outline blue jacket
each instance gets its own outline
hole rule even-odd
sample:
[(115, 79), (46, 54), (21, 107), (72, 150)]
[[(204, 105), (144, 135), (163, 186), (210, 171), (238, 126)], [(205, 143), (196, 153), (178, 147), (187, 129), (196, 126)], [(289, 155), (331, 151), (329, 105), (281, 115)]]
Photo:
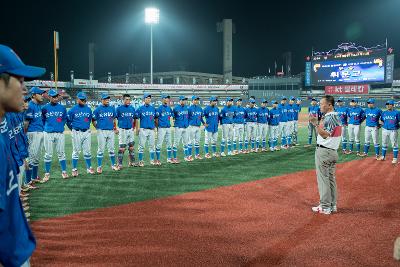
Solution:
[(222, 124), (233, 124), (234, 122), (235, 109), (234, 106), (227, 107), (229, 106), (224, 106), (221, 111), (220, 114), (221, 125)]
[(100, 130), (113, 130), (114, 128), (114, 120), (116, 117), (116, 112), (114, 107), (107, 105), (109, 106), (103, 106), (105, 105), (101, 104), (94, 110), (93, 114), (93, 118), (97, 123), (96, 128)]
[(116, 113), (118, 121), (118, 127), (124, 129), (132, 129), (134, 125), (135, 113), (135, 109), (134, 107), (130, 105), (126, 106), (127, 105), (121, 105), (116, 108)]
[(67, 124), (70, 129), (81, 130), (88, 130), (93, 117), (93, 113), (91, 109), (86, 105), (82, 106), (78, 104), (73, 107), (67, 112)]
[(55, 104), (49, 103), (42, 108), (42, 112), (44, 120), (44, 131), (48, 133), (60, 133), (64, 132), (64, 128), (67, 120), (67, 112), (66, 107), (58, 103)]
[(185, 104), (185, 106), (177, 105), (173, 110), (174, 117), (175, 121), (174, 123), (174, 127), (181, 128), (187, 128), (189, 125), (189, 115), (188, 108)]
[(158, 107), (156, 111), (156, 118), (158, 118), (158, 127), (161, 128), (169, 128), (171, 127), (171, 123), (170, 120), (173, 114), (173, 112), (170, 106), (166, 105), (162, 105)]
[(219, 111), (218, 107), (214, 106), (215, 107), (207, 106), (203, 111), (207, 126), (205, 129), (206, 129), (206, 131), (214, 133), (218, 132), (219, 113)]
[(137, 119), (140, 119), (140, 128), (147, 129), (154, 129), (155, 127), (155, 123), (156, 109), (151, 105), (147, 105), (145, 104), (137, 109), (135, 114)]
[(192, 126), (199, 126), (204, 123), (203, 116), (203, 110), (200, 106), (196, 105), (191, 105), (188, 110), (189, 114), (189, 125)]

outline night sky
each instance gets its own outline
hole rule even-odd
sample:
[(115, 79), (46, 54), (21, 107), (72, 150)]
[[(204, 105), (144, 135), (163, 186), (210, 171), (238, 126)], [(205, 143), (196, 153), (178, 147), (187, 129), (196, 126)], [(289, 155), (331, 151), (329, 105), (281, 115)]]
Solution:
[(114, 75), (129, 72), (149, 72), (150, 64), (150, 27), (144, 23), (144, 8), (154, 6), (160, 9), (160, 24), (154, 27), (154, 72), (165, 71), (194, 71), (210, 73), (222, 73), (222, 34), (216, 32), (216, 23), (225, 18), (231, 18), (237, 28), (233, 38), (233, 75), (248, 77), (259, 75), (267, 75), (269, 66), (274, 71), (274, 61), (277, 60), (279, 70), (283, 63), (282, 54), (287, 51), (292, 51), (292, 73), (304, 72), (304, 58), (311, 53), (312, 46), (316, 51), (326, 51), (336, 47), (340, 43), (350, 41), (360, 45), (371, 46), (382, 43), (388, 38), (389, 45), (395, 49), (396, 61), (400, 60), (398, 54), (400, 50), (400, 1), (396, 0), (298, 1), (244, 1), (190, 0), (138, 1), (130, 0), (98, 1), (86, 0), (52, 1), (38, 0), (36, 1), (5, 1), (1, 2), (0, 29), (0, 43), (13, 47), (26, 63), (46, 67), (48, 71), (45, 78), (49, 78), (49, 72), (53, 70), (53, 29), (60, 32), (60, 55), (59, 64), (61, 80), (69, 80), (69, 70), (75, 70), (75, 78), (88, 78), (88, 42), (95, 42), (97, 47), (95, 59), (95, 78), (104, 77), (109, 70)]

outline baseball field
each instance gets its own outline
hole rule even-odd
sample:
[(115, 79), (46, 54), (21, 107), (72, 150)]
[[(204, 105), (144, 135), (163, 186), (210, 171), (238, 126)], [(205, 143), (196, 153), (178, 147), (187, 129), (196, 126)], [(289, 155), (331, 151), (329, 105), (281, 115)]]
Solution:
[[(125, 168), (118, 172), (110, 170), (108, 155), (103, 160), (104, 170), (102, 175), (87, 175), (81, 157), (78, 177), (63, 180), (55, 154), (52, 169), (52, 176), (49, 182), (40, 185), (40, 189), (32, 191), (30, 199), (32, 225), (38, 244), (32, 260), (32, 266), (243, 266), (397, 266), (392, 257), (394, 241), (399, 234), (400, 216), (398, 195), (400, 175), (400, 165), (391, 165), (389, 153), (387, 161), (379, 162), (373, 157), (361, 159), (354, 155), (341, 155), (337, 170), (339, 196), (338, 213), (329, 216), (311, 213), (311, 206), (319, 203), (314, 166), (314, 147), (304, 148), (307, 137), (307, 129), (302, 122), (299, 139), (302, 145), (286, 150), (240, 155), (202, 160), (174, 165), (164, 163), (166, 152), (162, 154), (163, 166), (151, 166), (148, 162), (148, 153), (145, 154), (146, 164), (144, 168)], [(97, 141), (94, 133), (92, 140), (93, 165), (96, 166)], [(70, 166), (71, 136), (66, 134), (66, 151)], [(178, 153), (182, 159), (182, 149)]]

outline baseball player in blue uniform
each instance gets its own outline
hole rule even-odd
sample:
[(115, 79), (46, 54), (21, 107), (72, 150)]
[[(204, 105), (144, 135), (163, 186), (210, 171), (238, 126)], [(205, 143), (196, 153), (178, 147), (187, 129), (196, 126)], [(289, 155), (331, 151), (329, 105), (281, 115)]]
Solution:
[(200, 97), (194, 95), (193, 97), (192, 95), (192, 104), (189, 108), (188, 110), (189, 114), (189, 144), (188, 146), (190, 158), (192, 155), (192, 149), (194, 146), (195, 150), (195, 159), (202, 159), (200, 153), (201, 127), (199, 126), (204, 125), (203, 114), (203, 110), (199, 105)]
[(360, 155), (360, 151), (361, 147), (360, 142), (360, 127), (362, 123), (365, 119), (365, 113), (363, 109), (357, 105), (357, 101), (356, 99), (352, 99), (350, 103), (349, 114), (348, 112), (349, 122), (348, 130), (349, 132), (349, 151), (345, 153), (347, 154), (351, 154), (353, 150), (353, 145), (355, 140), (356, 144), (357, 155)]
[[(0, 265), (5, 266), (29, 266), (29, 259), (33, 252), (36, 246), (36, 242), (27, 222), (19, 196), (17, 174), (18, 172), (16, 162), (14, 161), (12, 152), (4, 139), (4, 136), (0, 134), (0, 153), (2, 161), (0, 165), (0, 246)], [(35, 78), (44, 74), (45, 70), (41, 68), (26, 66), (11, 48), (0, 44), (0, 94), (1, 98), (0, 105), (0, 121), (2, 121), (6, 112), (21, 112), (23, 103), (22, 92), (24, 78)]]
[(301, 111), (302, 105), (301, 107), (302, 100), (299, 98), (297, 98), (296, 101), (297, 102), (293, 104), (293, 125), (292, 140), (292, 144), (297, 146), (298, 145), (298, 126), (299, 114)]
[[(21, 157), (23, 161), (22, 165), (20, 166), (19, 181), (21, 187), (25, 192), (29, 190), (26, 186), (27, 182), (24, 180), (25, 176), (25, 172), (28, 167), (28, 164), (27, 159), (29, 155), (28, 150), (28, 141), (24, 128), (24, 126), (26, 111), (28, 108), (28, 103), (31, 99), (29, 94), (24, 97), (23, 111), (18, 113), (16, 113), (16, 118), (18, 122), (18, 134), (16, 135), (17, 141), (18, 150)], [(21, 196), (24, 197), (29, 195), (22, 192), (21, 191)]]
[(343, 97), (339, 97), (339, 98), (337, 101), (337, 107), (335, 107), (335, 111), (336, 111), (340, 119), (342, 127), (342, 134), (341, 138), (342, 144), (342, 152), (346, 154), (347, 149), (347, 145), (348, 125), (348, 116), (349, 108), (345, 106), (344, 100)]
[(135, 166), (134, 130), (135, 125), (136, 121), (135, 112), (135, 108), (131, 104), (131, 96), (128, 94), (123, 94), (123, 104), (116, 108), (116, 112), (118, 121), (119, 146), (118, 157), (118, 168), (121, 169), (123, 162), (123, 156), (126, 149), (128, 149), (129, 159), (128, 166)]
[(289, 104), (286, 105), (287, 109), (287, 116), (288, 120), (287, 125), (287, 142), (286, 147), (289, 148), (292, 146), (292, 138), (294, 130), (294, 126), (295, 112), (295, 102), (296, 98), (292, 96), (289, 99)]
[[(237, 98), (235, 102), (236, 102), (236, 104), (234, 112), (234, 124), (233, 129), (234, 127), (233, 144), (234, 153), (235, 155), (243, 152), (244, 129), (245, 127), (245, 119), (246, 111), (244, 107), (242, 107), (242, 100), (241, 98)], [(239, 144), (239, 148), (238, 150), (238, 146)]]
[(287, 99), (284, 95), (281, 99), (281, 103), (278, 105), (278, 109), (281, 111), (280, 122), (279, 126), (280, 126), (281, 143), (281, 147), (282, 149), (286, 149), (288, 148), (287, 144), (288, 138), (288, 108)]
[(183, 96), (179, 96), (179, 104), (173, 109), (174, 125), (174, 134), (173, 155), (175, 164), (180, 163), (177, 157), (177, 152), (179, 144), (182, 141), (184, 153), (184, 161), (193, 161), (193, 158), (189, 155), (188, 148), (188, 137), (189, 117), (188, 108), (186, 105), (187, 97)]
[(205, 158), (209, 159), (213, 156), (209, 153), (209, 145), (211, 144), (212, 151), (212, 155), (215, 157), (219, 157), (221, 155), (217, 153), (216, 148), (218, 136), (219, 111), (217, 104), (218, 99), (214, 96), (210, 96), (210, 105), (205, 108), (203, 112), (204, 113), (205, 121), (205, 140), (204, 144)]
[(266, 140), (268, 132), (269, 127), (268, 123), (269, 115), (269, 110), (267, 106), (268, 101), (266, 99), (262, 99), (261, 103), (261, 107), (258, 108), (257, 113), (257, 121), (258, 131), (257, 129), (258, 134), (256, 142), (256, 149), (258, 150), (260, 147), (260, 141), (261, 143), (261, 151), (265, 152), (266, 150)]
[(35, 189), (34, 181), (42, 182), (38, 176), (39, 157), (43, 143), (43, 138), (44, 122), (42, 112), (43, 93), (46, 92), (36, 87), (32, 87), (30, 91), (31, 96), (31, 100), (28, 104), (28, 108), (26, 112), (25, 121), (25, 127), (27, 134), (29, 148), (28, 151), (29, 154), (28, 159), (29, 168), (27, 168), (26, 173), (26, 180), (30, 183), (28, 184), (31, 189)]
[(136, 126), (136, 132), (139, 136), (138, 157), (139, 161), (137, 166), (142, 167), (144, 166), (143, 155), (145, 146), (148, 140), (149, 151), (150, 157), (150, 165), (156, 165), (154, 158), (155, 154), (155, 125), (156, 109), (151, 104), (152, 95), (146, 92), (143, 97), (145, 103), (136, 110), (136, 118), (140, 120), (140, 131), (138, 123)]
[(312, 98), (311, 105), (308, 109), (309, 122), (308, 127), (308, 143), (306, 146), (306, 147), (311, 145), (313, 137), (314, 134), (316, 140), (317, 136), (317, 134), (315, 126), (310, 122), (310, 118), (317, 118), (318, 122), (318, 124), (322, 117), (322, 112), (321, 114), (320, 108), (317, 104), (317, 100), (314, 98)]
[(118, 171), (119, 169), (115, 161), (115, 134), (113, 133), (118, 133), (115, 122), (116, 116), (116, 112), (114, 107), (110, 105), (110, 97), (106, 92), (101, 94), (102, 103), (94, 110), (93, 115), (92, 121), (94, 126), (97, 130), (97, 138), (98, 142), (97, 159), (98, 165), (97, 169), (97, 173), (101, 174), (103, 170), (102, 165), (103, 157), (106, 146), (108, 150), (111, 163), (112, 170)]
[(53, 151), (53, 145), (55, 144), (58, 157), (61, 168), (62, 174), (62, 178), (66, 179), (69, 177), (66, 170), (65, 142), (64, 128), (66, 123), (67, 117), (67, 112), (65, 107), (59, 103), (59, 95), (57, 91), (53, 89), (48, 90), (48, 95), (50, 99), (50, 103), (43, 106), (42, 111), (44, 122), (44, 145), (45, 153), (44, 158), (45, 170), (45, 174), (43, 180), (44, 183), (50, 179), (50, 173)]
[(73, 107), (67, 112), (67, 126), (71, 129), (72, 133), (72, 176), (74, 177), (78, 176), (78, 171), (77, 167), (80, 154), (82, 150), (88, 174), (96, 174), (91, 164), (92, 155), (91, 154), (91, 135), (90, 124), (92, 120), (93, 116), (93, 111), (86, 105), (87, 97), (84, 92), (79, 92), (77, 95), (77, 104)]
[(226, 102), (226, 104), (222, 109), (220, 113), (220, 119), (222, 130), (221, 148), (220, 149), (222, 158), (226, 156), (225, 152), (225, 148), (227, 144), (228, 151), (228, 155), (232, 155), (232, 149), (233, 131), (234, 115), (235, 109), (233, 105), (233, 98), (229, 97), (227, 97)]
[(379, 123), (382, 112), (381, 109), (377, 108), (374, 106), (375, 102), (375, 99), (371, 98), (367, 100), (368, 108), (365, 109), (365, 118), (366, 123), (365, 132), (365, 136), (364, 151), (360, 156), (364, 157), (368, 155), (368, 152), (370, 147), (370, 143), (371, 137), (374, 145), (375, 153), (377, 160), (379, 157), (379, 144), (378, 140), (379, 130)]
[(393, 158), (392, 163), (394, 164), (398, 163), (398, 130), (400, 126), (400, 112), (394, 109), (394, 100), (389, 100), (386, 102), (387, 110), (382, 112), (381, 119), (383, 123), (382, 138), (382, 156), (377, 160), (383, 161), (386, 159), (386, 155), (388, 146), (388, 138), (392, 144), (393, 150)]
[(243, 153), (249, 153), (248, 147), (249, 143), (250, 141), (251, 143), (251, 152), (256, 152), (255, 145), (256, 145), (257, 131), (257, 117), (258, 111), (256, 107), (255, 106), (256, 100), (251, 98), (249, 101), (249, 106), (246, 110), (246, 131), (245, 148), (245, 152)]
[(269, 121), (270, 130), (269, 141), (270, 151), (280, 150), (277, 144), (279, 135), (279, 127), (281, 112), (278, 108), (278, 101), (274, 100), (273, 102), (272, 100), (272, 107), (269, 111), (269, 117), (268, 121)]
[(172, 138), (171, 123), (171, 119), (173, 115), (173, 112), (170, 106), (170, 96), (165, 93), (162, 97), (162, 105), (159, 106), (156, 111), (156, 120), (155, 120), (157, 128), (157, 133), (156, 156), (156, 164), (161, 166), (160, 158), (162, 146), (165, 140), (166, 145), (167, 149), (167, 163), (174, 163), (172, 159)]

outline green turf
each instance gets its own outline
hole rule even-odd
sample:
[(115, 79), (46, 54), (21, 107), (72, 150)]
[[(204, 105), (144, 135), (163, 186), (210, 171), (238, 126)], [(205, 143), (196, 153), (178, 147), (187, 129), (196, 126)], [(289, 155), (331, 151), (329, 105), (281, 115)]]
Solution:
[[(97, 208), (175, 195), (179, 194), (241, 183), (314, 168), (314, 147), (306, 148), (300, 146), (289, 150), (233, 156), (224, 158), (205, 159), (188, 163), (184, 162), (178, 165), (166, 164), (164, 150), (162, 159), (164, 164), (160, 166), (150, 166), (147, 160), (147, 165), (143, 168), (125, 168), (119, 172), (110, 171), (108, 155), (103, 160), (104, 171), (102, 175), (96, 175), (90, 176), (85, 173), (84, 160), (80, 159), (79, 165), (80, 177), (66, 180), (61, 179), (60, 168), (55, 154), (52, 166), (52, 177), (49, 182), (41, 185), (39, 190), (31, 191), (31, 215), (33, 220), (64, 215)], [(69, 159), (68, 166), (70, 172), (71, 136), (66, 134), (66, 152)], [(307, 139), (307, 129), (303, 126), (300, 130), (299, 140), (303, 145)], [(93, 135), (92, 144), (93, 166), (96, 167), (96, 139)], [(340, 162), (352, 160), (357, 156), (340, 156)], [(182, 160), (182, 150), (179, 150), (178, 155)], [(148, 160), (148, 153), (144, 156)]]

